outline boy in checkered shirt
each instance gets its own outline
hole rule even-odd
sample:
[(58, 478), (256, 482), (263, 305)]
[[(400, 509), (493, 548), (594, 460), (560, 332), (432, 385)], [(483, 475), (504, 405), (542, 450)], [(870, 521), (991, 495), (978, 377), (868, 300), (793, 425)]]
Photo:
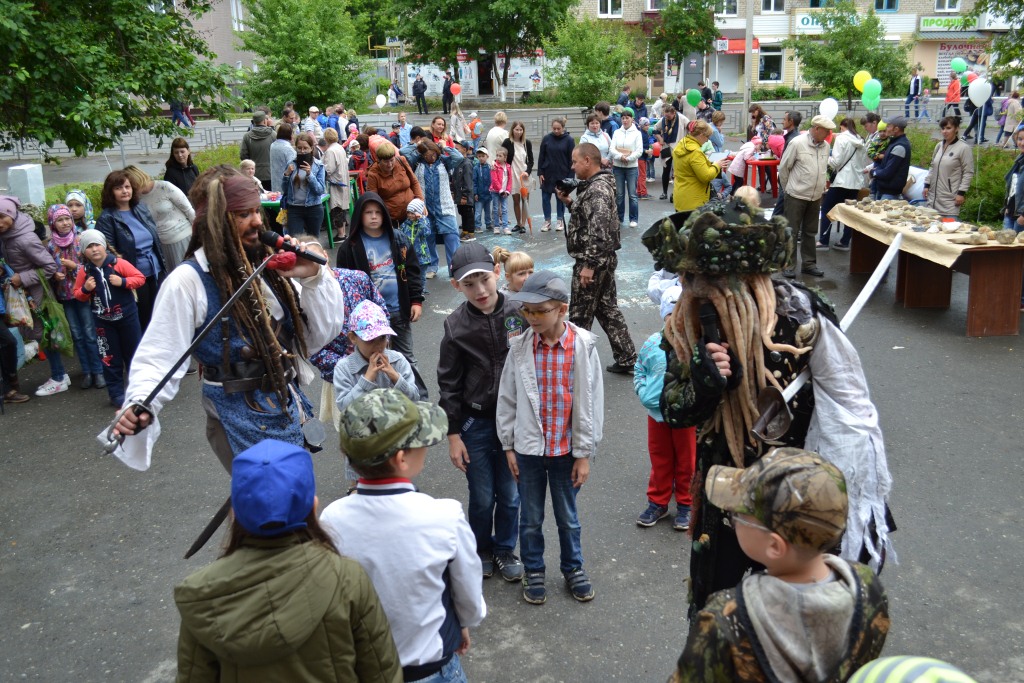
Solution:
[(529, 276), (519, 293), (509, 293), (509, 298), (523, 303), (520, 312), (530, 325), (529, 332), (512, 339), (500, 383), (497, 411), (498, 434), (511, 471), (518, 484), (520, 500), (520, 550), (525, 568), (522, 597), (530, 604), (542, 604), (546, 601), (543, 524), (546, 489), (550, 488), (559, 539), (561, 571), (571, 596), (582, 603), (594, 598), (594, 589), (583, 567), (580, 524), (575, 500), (590, 471), (590, 462), (603, 435), (603, 394), (602, 371), (594, 337), (586, 330), (564, 321), (568, 310), (569, 287), (551, 271), (541, 271)]

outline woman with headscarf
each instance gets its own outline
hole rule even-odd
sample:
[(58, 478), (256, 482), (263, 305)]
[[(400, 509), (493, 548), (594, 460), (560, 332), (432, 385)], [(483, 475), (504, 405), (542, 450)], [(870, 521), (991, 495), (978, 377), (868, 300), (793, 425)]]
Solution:
[[(44, 289), (59, 270), (57, 262), (35, 233), (35, 223), (29, 215), (20, 211), (20, 202), (16, 197), (0, 196), (0, 243), (7, 264), (14, 272), (9, 281), (14, 288), (23, 290), (36, 303), (42, 302)], [(55, 348), (46, 348), (46, 354), (50, 369), (50, 378), (35, 391), (36, 396), (47, 396), (66, 391), (70, 386), (70, 378), (66, 372), (60, 352)], [(36, 340), (41, 339), (43, 334), (42, 321), (35, 316), (32, 330), (24, 330), (26, 337)], [(20, 394), (16, 376), (7, 378), (7, 395)]]
[[(305, 441), (302, 426), (313, 417), (313, 408), (302, 392), (301, 383), (312, 380), (312, 370), (295, 359), (323, 346), (342, 331), (344, 300), (329, 268), (281, 252), (229, 312), (230, 318), (204, 338), (192, 355), (202, 367), (204, 381), (202, 385), (207, 437), (220, 462), (229, 472), (233, 457), (263, 439), (277, 439), (301, 447)], [(128, 437), (114, 454), (135, 469), (146, 470), (160, 429), (143, 429), (156, 420), (163, 406), (175, 396), (188, 363), (173, 367), (200, 329), (206, 325), (260, 263), (275, 252), (259, 240), (264, 228), (260, 196), (252, 180), (230, 167), (216, 167), (199, 177), (190, 198), (197, 211), (192, 240), (184, 262), (167, 277), (148, 328), (133, 360), (126, 396), (126, 405), (144, 399), (169, 371), (174, 371), (171, 380), (141, 416), (130, 410), (121, 415), (116, 431)], [(297, 249), (305, 249), (292, 238), (288, 238)]]
[(195, 212), (186, 195), (171, 183), (161, 180), (155, 180), (135, 165), (130, 165), (124, 169), (133, 187), (133, 192), (139, 196), (140, 200), (150, 211), (155, 221), (168, 271), (173, 270), (183, 259), (192, 234), (192, 223), (195, 217)]
[(84, 191), (77, 189), (73, 189), (68, 192), (65, 199), (65, 204), (70, 209), (76, 228), (76, 232), (80, 232), (95, 227), (95, 221), (92, 202), (88, 196)]
[(677, 211), (686, 211), (694, 209), (706, 203), (710, 197), (711, 182), (721, 174), (722, 161), (711, 162), (702, 150), (703, 145), (709, 142), (711, 134), (711, 126), (707, 122), (698, 120), (689, 123), (687, 136), (673, 148), (672, 161), (674, 176), (673, 203)]
[(177, 187), (181, 192), (187, 196), (200, 171), (194, 163), (191, 154), (188, 142), (184, 137), (177, 137), (172, 141), (170, 158), (165, 164), (165, 169), (164, 179)]
[(129, 177), (125, 171), (119, 170), (109, 173), (104, 182), (102, 200), (103, 211), (96, 223), (96, 229), (103, 234), (109, 248), (137, 268), (146, 278), (146, 284), (135, 291), (137, 299), (141, 329), (145, 332), (151, 318), (158, 289), (167, 269), (156, 223), (148, 207), (140, 202), (140, 197), (134, 190)]

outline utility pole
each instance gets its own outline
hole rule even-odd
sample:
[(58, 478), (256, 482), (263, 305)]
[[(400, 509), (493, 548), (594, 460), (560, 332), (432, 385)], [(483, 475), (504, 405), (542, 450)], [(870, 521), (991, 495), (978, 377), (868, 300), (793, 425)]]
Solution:
[(755, 0), (745, 0), (746, 4), (746, 26), (745, 49), (745, 84), (743, 114), (741, 115), (740, 126), (741, 133), (745, 131), (744, 125), (747, 112), (751, 104), (752, 80), (752, 74), (754, 69), (753, 52), (753, 36), (754, 4)]

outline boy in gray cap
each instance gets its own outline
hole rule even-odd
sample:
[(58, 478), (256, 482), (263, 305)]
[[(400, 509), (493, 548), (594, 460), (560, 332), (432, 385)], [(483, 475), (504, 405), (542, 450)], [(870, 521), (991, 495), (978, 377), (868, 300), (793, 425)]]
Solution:
[(441, 675), (440, 680), (465, 680), (459, 657), (467, 652), (470, 645), (469, 628), (479, 625), (487, 614), (482, 592), (482, 572), (473, 533), (457, 500), (437, 499), (417, 491), (411, 480), (423, 470), (427, 448), (444, 441), (448, 423), (444, 411), (426, 402), (414, 402), (396, 389), (377, 389), (357, 399), (344, 410), (339, 430), (342, 450), (360, 477), (356, 493), (332, 503), (322, 512), (320, 523), (342, 553), (356, 560), (368, 573), (389, 621), (406, 683)]
[(520, 503), (520, 549), (525, 570), (522, 595), (527, 603), (542, 604), (546, 601), (543, 524), (546, 489), (550, 487), (560, 546), (560, 568), (572, 597), (581, 602), (592, 600), (595, 592), (582, 563), (581, 532), (575, 498), (589, 476), (590, 462), (601, 439), (603, 427), (603, 379), (593, 334), (565, 320), (568, 311), (569, 289), (566, 282), (546, 269), (530, 275), (519, 292), (509, 292), (509, 299), (523, 303), (520, 312), (531, 327), (525, 334), (512, 338), (501, 378), (496, 417), (498, 434), (511, 471), (518, 484)]

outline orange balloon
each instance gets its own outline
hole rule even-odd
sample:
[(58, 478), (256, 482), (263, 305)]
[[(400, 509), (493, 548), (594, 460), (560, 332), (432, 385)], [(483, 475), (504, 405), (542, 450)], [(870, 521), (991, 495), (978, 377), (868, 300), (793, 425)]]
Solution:
[(652, 152), (655, 158), (659, 158), (661, 154), (661, 142), (655, 142), (652, 146)]
[(452, 94), (457, 96), (461, 93), (462, 89), (461, 85), (459, 83), (455, 83), (451, 85), (450, 90)]

